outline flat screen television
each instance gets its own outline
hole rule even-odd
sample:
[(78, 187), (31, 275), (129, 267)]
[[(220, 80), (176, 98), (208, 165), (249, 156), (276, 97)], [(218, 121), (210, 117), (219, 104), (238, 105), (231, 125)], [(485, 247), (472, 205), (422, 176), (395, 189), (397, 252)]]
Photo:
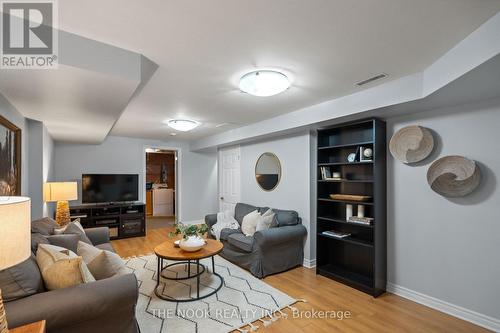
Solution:
[(132, 202), (137, 201), (139, 193), (138, 176), (137, 174), (82, 174), (82, 203), (90, 203), (94, 204), (99, 203), (109, 203)]

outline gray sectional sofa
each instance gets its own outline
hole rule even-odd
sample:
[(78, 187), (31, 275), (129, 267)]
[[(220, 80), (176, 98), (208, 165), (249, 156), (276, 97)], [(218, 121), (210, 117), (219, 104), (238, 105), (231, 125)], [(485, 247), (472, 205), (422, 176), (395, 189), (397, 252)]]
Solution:
[[(258, 231), (252, 236), (245, 236), (240, 229), (223, 229), (221, 233), (220, 239), (224, 246), (221, 256), (230, 261), (248, 270), (255, 276), (259, 278), (284, 271), (303, 264), (304, 253), (303, 252), (304, 242), (307, 234), (307, 230), (301, 223), (301, 219), (296, 211), (290, 210), (273, 209), (276, 215), (272, 227), (266, 230)], [(262, 214), (270, 208), (266, 207), (258, 207), (242, 203), (238, 203), (235, 208), (235, 218), (241, 227), (244, 216), (252, 211), (257, 210)], [(217, 221), (217, 214), (212, 214), (205, 217), (206, 224), (211, 228)]]
[[(33, 253), (30, 259), (14, 267), (0, 272), (0, 287), (4, 296), (5, 308), (9, 327), (15, 327), (40, 320), (45, 319), (47, 326), (47, 333), (135, 333), (139, 332), (135, 315), (135, 311), (138, 295), (138, 287), (136, 278), (134, 274), (128, 274), (109, 278), (68, 288), (49, 291), (45, 290), (42, 278)], [(36, 251), (39, 243), (49, 243), (71, 249), (75, 244), (75, 235), (52, 235), (52, 231), (57, 224), (51, 219), (44, 219), (32, 222), (32, 250)], [(107, 250), (113, 250), (109, 240), (109, 231), (107, 227), (86, 229), (85, 234), (95, 247)]]

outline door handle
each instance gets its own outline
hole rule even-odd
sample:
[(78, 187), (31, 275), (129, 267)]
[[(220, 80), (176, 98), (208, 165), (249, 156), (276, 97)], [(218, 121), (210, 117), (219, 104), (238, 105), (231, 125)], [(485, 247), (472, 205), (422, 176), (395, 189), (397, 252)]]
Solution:
[(220, 197), (220, 200), (224, 200), (224, 197)]

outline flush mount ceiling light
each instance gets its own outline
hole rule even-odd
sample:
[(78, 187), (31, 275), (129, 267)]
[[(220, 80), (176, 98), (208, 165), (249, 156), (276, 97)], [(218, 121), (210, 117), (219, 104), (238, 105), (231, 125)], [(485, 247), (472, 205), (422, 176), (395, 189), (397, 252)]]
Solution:
[(168, 122), (165, 123), (170, 127), (174, 129), (179, 131), (186, 132), (192, 130), (200, 125), (200, 123), (196, 121), (192, 120), (184, 119), (174, 119), (166, 121)]
[(258, 70), (246, 74), (241, 77), (239, 85), (240, 90), (251, 95), (263, 97), (272, 96), (281, 93), (290, 87), (290, 82), (287, 76), (281, 72), (270, 70)]

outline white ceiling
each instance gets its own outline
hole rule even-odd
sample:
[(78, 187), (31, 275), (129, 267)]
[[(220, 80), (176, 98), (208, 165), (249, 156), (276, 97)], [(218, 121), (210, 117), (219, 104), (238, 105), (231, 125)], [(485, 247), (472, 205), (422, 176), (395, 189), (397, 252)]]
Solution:
[(55, 140), (91, 143), (99, 143), (103, 141), (116, 120), (119, 116), (137, 87), (138, 81), (103, 74), (70, 66), (59, 65), (58, 70), (2, 70), (0, 77), (0, 90), (9, 101), (28, 118), (42, 120)]
[[(59, 1), (59, 27), (64, 30), (142, 54), (160, 66), (151, 79), (126, 107), (112, 130), (112, 135), (131, 136), (166, 140), (171, 132), (161, 121), (176, 117), (187, 117), (203, 122), (201, 127), (189, 133), (179, 133), (176, 139), (195, 139), (272, 117), (357, 91), (355, 83), (382, 72), (389, 74), (391, 80), (423, 70), (452, 47), (500, 10), (500, 0), (365, 0), (361, 1), (345, 0), (209, 0), (149, 0), (82, 0), (78, 1)], [(293, 81), (292, 87), (284, 93), (270, 98), (259, 98), (240, 93), (237, 88), (238, 79), (245, 72), (256, 68), (277, 68), (288, 74)], [(82, 110), (97, 114), (102, 110)], [(234, 124), (215, 128), (220, 123)], [(113, 93), (109, 93), (107, 98), (114, 99)]]

